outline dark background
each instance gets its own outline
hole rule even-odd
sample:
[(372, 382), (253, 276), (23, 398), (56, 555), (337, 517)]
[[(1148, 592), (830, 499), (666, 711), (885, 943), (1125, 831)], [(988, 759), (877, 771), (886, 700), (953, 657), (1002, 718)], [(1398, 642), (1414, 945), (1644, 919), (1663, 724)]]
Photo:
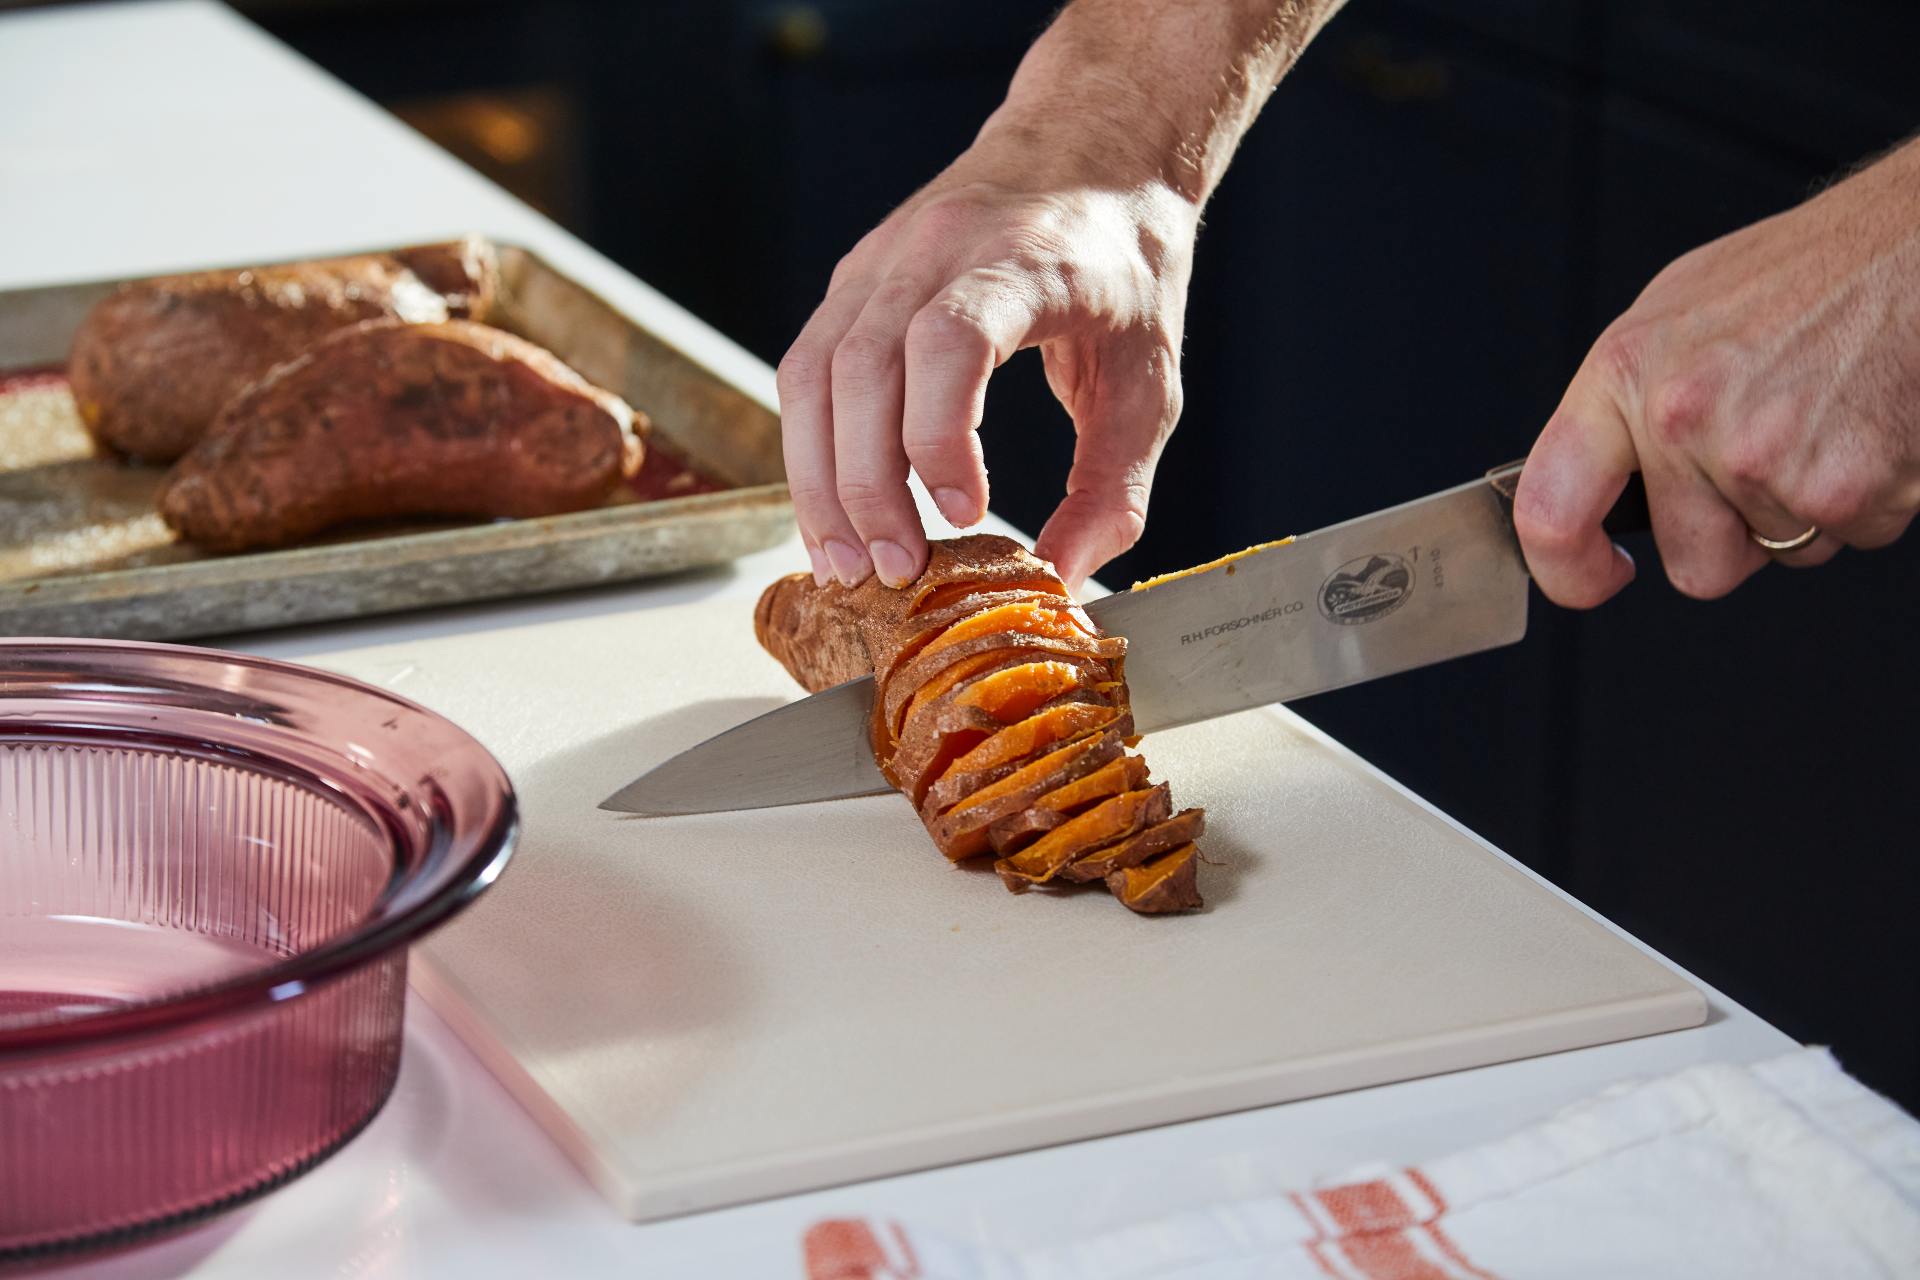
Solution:
[[(1192, 289), (1185, 360), (1186, 414), (1161, 470), (1148, 534), (1106, 577), (1118, 583), (1421, 495), (1523, 455), (1593, 339), (1664, 263), (1696, 244), (1799, 201), (1836, 173), (1920, 128), (1920, 8), (1906, 0), (1352, 0), (1280, 89), (1209, 210)], [(1500, 846), (1798, 1038), (1831, 1044), (1856, 1075), (1920, 1108), (1920, 1015), (1910, 917), (1919, 906), (1915, 650), (1920, 535), (1889, 552), (1844, 555), (1818, 573), (1769, 569), (1725, 602), (1691, 603), (1664, 583), (1649, 543), (1631, 545), (1643, 574), (1623, 598), (1586, 617), (1537, 604), (1525, 645), (1303, 702), (1300, 710)], [(241, 9), (767, 359), (777, 360), (853, 240), (966, 145), (1054, 5), (1034, 0), (845, 0), (807, 5), (715, 0), (355, 3), (349, 0), (259, 0)], [(995, 380), (985, 434), (997, 512), (1033, 532), (1059, 497), (1071, 435), (1028, 352)]]

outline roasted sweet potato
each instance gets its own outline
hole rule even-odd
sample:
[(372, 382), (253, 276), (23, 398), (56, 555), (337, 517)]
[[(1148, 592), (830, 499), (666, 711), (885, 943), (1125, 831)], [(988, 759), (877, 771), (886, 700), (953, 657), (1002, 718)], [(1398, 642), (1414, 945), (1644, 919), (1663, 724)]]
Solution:
[(158, 498), (163, 518), (186, 538), (217, 550), (283, 545), (343, 522), (400, 516), (521, 517), (555, 514), (598, 504), (640, 463), (645, 420), (617, 398), (590, 385), (546, 351), (502, 331), (464, 320), (425, 325), (383, 319), (331, 334), (239, 395), (223, 409), (212, 430), (171, 472)]
[(427, 323), (456, 318), (482, 319), (493, 303), (498, 269), (490, 244), (473, 238), (403, 251), (250, 269), (184, 274), (129, 283), (98, 303), (80, 324), (70, 348), (68, 374), (80, 414), (100, 443), (137, 460), (164, 462), (180, 457), (206, 433), (223, 407), (243, 389), (329, 333), (369, 320), (385, 318)]
[(870, 673), (876, 677), (873, 747), (884, 772), (915, 804), (938, 849), (955, 860), (1000, 853), (995, 868), (1013, 891), (1061, 883), (1102, 883), (1135, 912), (1154, 914), (1198, 908), (1196, 839), (1204, 822), (1198, 809), (1174, 814), (1167, 784), (1150, 785), (1145, 761), (1127, 752), (1133, 728), (1123, 676), (1124, 641), (1102, 636), (1049, 567), (1006, 538), (977, 535), (932, 544), (927, 572), (903, 590), (891, 590), (872, 579), (858, 587), (816, 587), (806, 574), (780, 580), (764, 592), (754, 617), (759, 640), (806, 688), (816, 691)]

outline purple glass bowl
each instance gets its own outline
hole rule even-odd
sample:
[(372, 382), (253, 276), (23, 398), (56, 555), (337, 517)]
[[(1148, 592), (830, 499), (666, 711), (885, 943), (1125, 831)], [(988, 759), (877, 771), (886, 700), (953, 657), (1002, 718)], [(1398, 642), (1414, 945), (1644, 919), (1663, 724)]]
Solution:
[(386, 1100), (398, 1070), (408, 945), (473, 900), (505, 867), (517, 823), (514, 796), (500, 765), (473, 738), (440, 716), (387, 692), (318, 670), (211, 650), (98, 640), (0, 640), (0, 1260), (116, 1240), (223, 1209), (295, 1177), (355, 1136)]

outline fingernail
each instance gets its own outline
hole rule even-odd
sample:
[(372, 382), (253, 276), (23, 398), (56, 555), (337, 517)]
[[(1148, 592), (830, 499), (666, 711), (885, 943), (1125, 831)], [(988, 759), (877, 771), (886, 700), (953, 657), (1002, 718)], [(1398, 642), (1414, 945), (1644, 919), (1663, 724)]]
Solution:
[(957, 527), (969, 527), (981, 518), (973, 499), (963, 491), (953, 487), (941, 487), (933, 490), (931, 495), (939, 509), (948, 521)]
[(810, 561), (813, 578), (817, 587), (824, 587), (832, 576), (832, 569), (824, 552), (818, 547), (808, 543), (806, 548)]
[(1613, 549), (1617, 559), (1624, 564), (1625, 572), (1624, 581), (1632, 581), (1637, 574), (1637, 566), (1631, 554), (1623, 547), (1615, 543)]
[(870, 575), (871, 569), (866, 557), (859, 549), (840, 540), (830, 539), (824, 543), (824, 549), (836, 576), (845, 586), (856, 586)]
[(876, 572), (883, 582), (890, 587), (903, 587), (913, 578), (915, 568), (912, 558), (905, 549), (895, 542), (882, 539), (868, 543), (868, 549)]

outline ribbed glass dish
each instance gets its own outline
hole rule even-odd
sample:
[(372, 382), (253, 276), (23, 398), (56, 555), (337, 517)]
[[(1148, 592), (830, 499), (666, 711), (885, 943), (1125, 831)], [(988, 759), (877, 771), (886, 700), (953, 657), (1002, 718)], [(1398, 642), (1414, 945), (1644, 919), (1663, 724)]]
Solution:
[(516, 825), (513, 791), (496, 761), (471, 737), (436, 714), (375, 687), (290, 664), (179, 646), (64, 640), (0, 640), (0, 1261), (129, 1237), (224, 1208), (295, 1177), (357, 1134), (389, 1095), (399, 1064), (408, 944), (461, 908), (502, 871)]

